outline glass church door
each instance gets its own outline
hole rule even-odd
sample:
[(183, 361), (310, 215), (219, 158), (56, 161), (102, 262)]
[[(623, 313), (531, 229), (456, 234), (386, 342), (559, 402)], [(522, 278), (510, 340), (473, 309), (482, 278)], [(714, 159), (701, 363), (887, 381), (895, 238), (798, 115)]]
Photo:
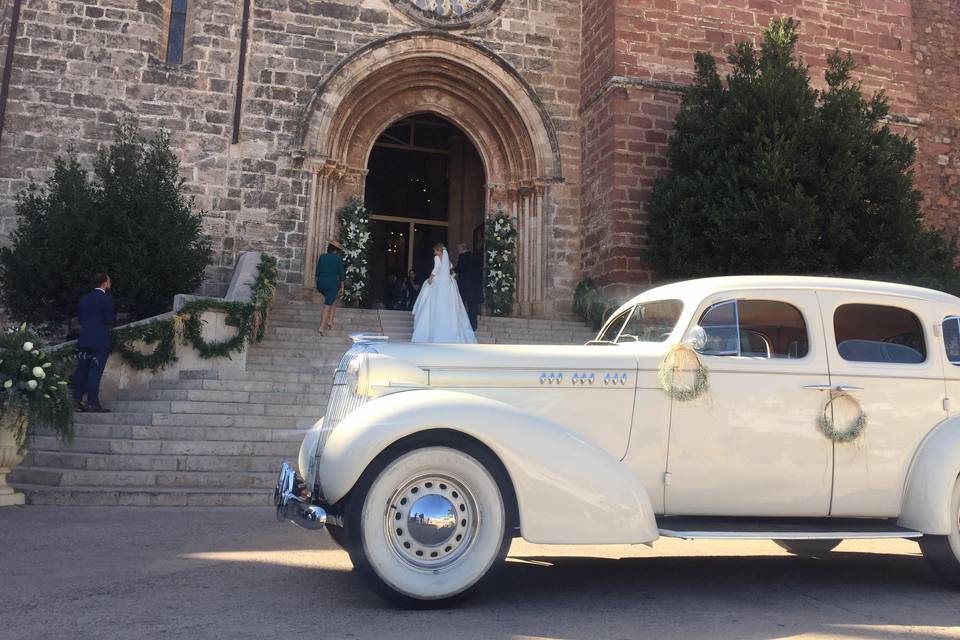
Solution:
[(408, 269), (410, 255), (409, 248), (410, 233), (409, 229), (410, 225), (405, 222), (391, 221), (373, 218), (370, 225), (371, 229), (371, 253), (372, 259), (368, 261), (370, 272), (370, 294), (374, 300), (383, 300), (388, 279), (391, 274), (402, 280)]

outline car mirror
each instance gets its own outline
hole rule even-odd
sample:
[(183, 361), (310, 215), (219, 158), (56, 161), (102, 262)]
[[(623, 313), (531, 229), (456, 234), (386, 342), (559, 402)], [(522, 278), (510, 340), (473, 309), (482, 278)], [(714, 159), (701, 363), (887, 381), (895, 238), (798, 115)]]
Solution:
[(706, 344), (706, 334), (704, 329), (698, 325), (694, 325), (687, 332), (682, 344), (690, 346), (693, 349), (697, 351), (703, 349)]

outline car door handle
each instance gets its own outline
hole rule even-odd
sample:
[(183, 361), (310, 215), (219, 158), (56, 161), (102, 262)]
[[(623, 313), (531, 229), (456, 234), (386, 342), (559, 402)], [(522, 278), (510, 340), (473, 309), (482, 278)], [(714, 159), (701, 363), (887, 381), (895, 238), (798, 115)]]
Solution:
[(829, 391), (833, 387), (829, 384), (812, 384), (806, 385), (802, 388), (806, 390)]
[(836, 391), (841, 392), (848, 392), (863, 391), (862, 387), (850, 385), (836, 385)]

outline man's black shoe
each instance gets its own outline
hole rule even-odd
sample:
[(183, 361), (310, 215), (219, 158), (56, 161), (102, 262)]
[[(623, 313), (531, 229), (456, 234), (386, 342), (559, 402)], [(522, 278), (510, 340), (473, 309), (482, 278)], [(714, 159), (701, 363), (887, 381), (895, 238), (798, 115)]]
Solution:
[(86, 412), (97, 413), (110, 413), (110, 410), (98, 405), (88, 405), (84, 408)]
[(73, 401), (74, 409), (77, 412), (84, 412), (87, 410), (82, 401), (74, 399)]

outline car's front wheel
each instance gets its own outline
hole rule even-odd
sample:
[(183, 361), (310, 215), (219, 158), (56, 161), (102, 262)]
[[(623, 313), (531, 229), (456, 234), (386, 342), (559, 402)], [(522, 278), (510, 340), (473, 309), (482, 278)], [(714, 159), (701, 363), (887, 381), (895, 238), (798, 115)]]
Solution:
[(427, 442), (414, 439), (404, 446), (387, 451), (372, 462), (351, 492), (344, 509), (346, 544), (355, 568), (390, 602), (407, 607), (429, 607), (448, 606), (472, 593), (480, 581), (505, 555), (511, 539), (507, 477), (500, 463), (483, 447), (469, 441)]
[(842, 540), (840, 539), (824, 539), (820, 540), (773, 540), (776, 544), (790, 553), (798, 556), (814, 558), (824, 556), (838, 546)]
[(960, 587), (960, 477), (954, 483), (950, 508), (951, 529), (947, 535), (925, 535), (919, 539), (919, 544), (925, 558), (935, 573), (946, 582), (956, 587)]

